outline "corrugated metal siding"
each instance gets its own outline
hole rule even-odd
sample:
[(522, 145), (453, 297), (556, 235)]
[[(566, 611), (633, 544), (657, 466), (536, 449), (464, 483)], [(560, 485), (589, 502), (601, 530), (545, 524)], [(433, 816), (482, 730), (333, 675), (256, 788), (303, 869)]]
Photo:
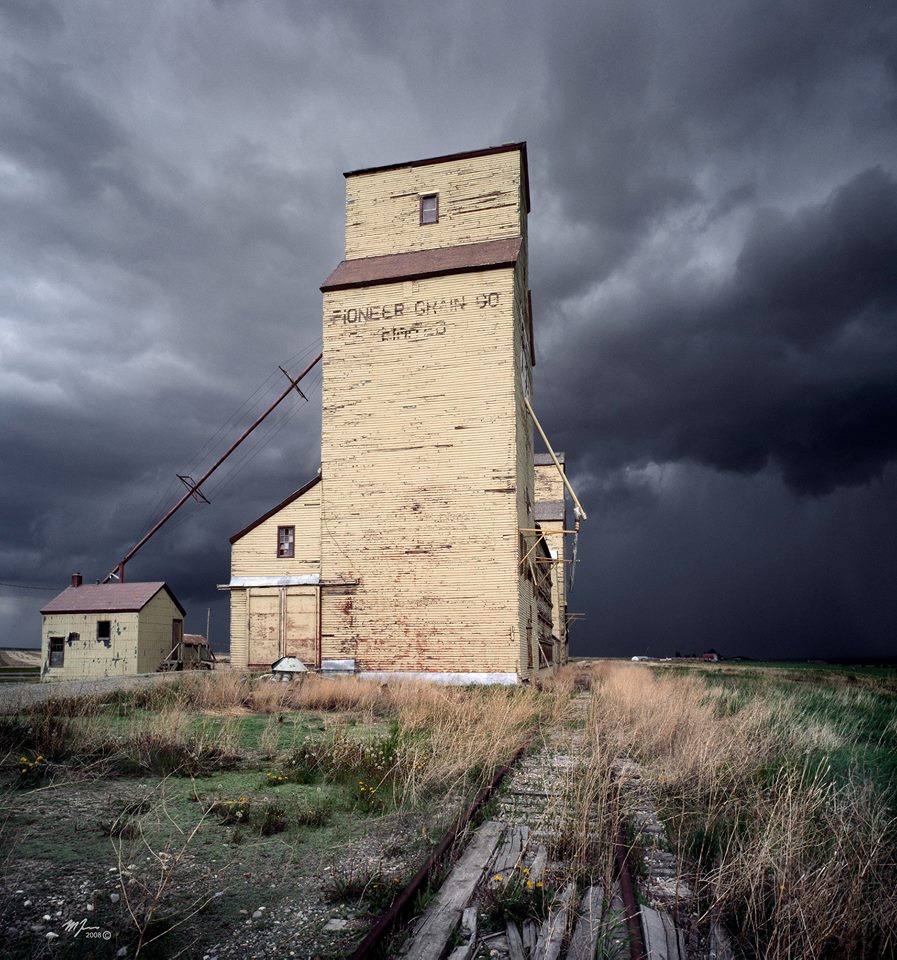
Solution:
[[(521, 155), (517, 150), (488, 156), (417, 167), (407, 167), (347, 177), (346, 259), (375, 256), (518, 236), (523, 233), (521, 222), (526, 220), (521, 203)], [(419, 222), (419, 194), (439, 193), (439, 223), (421, 226)]]
[[(322, 580), (358, 581), (357, 586), (325, 587), (322, 592), (322, 657), (354, 657), (365, 670), (518, 671), (520, 664), (517, 550), (518, 496), (516, 439), (513, 270), (499, 270), (325, 294), (324, 307)], [(390, 319), (358, 322), (359, 310), (391, 304)], [(397, 320), (395, 304), (403, 304)]]

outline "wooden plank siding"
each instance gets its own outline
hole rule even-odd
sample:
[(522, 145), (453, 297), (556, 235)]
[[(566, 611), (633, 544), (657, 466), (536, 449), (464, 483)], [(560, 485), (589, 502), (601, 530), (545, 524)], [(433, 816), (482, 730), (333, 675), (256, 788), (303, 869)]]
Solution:
[[(273, 586), (230, 587), (231, 622), (231, 663), (238, 669), (267, 669), (275, 659), (284, 655), (296, 656), (310, 666), (318, 666), (318, 586)], [(232, 578), (248, 577), (277, 579), (287, 577), (319, 577), (321, 565), (321, 492), (323, 484), (318, 482), (233, 540), (231, 566)], [(294, 526), (294, 557), (278, 557), (278, 530), (279, 526)]]
[(173, 621), (178, 620), (183, 624), (183, 615), (172, 602), (170, 598), (164, 591), (160, 591), (140, 611), (138, 620), (139, 640), (137, 646), (137, 673), (152, 673), (173, 648)]
[[(539, 670), (538, 642), (546, 636), (545, 614), (526, 564), (521, 565), (520, 529), (535, 526), (532, 426), (522, 398), (532, 392), (527, 291), (525, 157), (518, 145), (493, 152), (347, 175), (346, 254), (347, 260), (521, 237), (521, 249), (514, 266), (425, 278), (396, 280), (353, 289), (326, 290), (324, 297), (324, 365), (322, 448), (322, 657), (355, 659), (359, 670), (503, 673), (524, 678)], [(420, 195), (438, 193), (440, 218), (436, 224), (419, 224)]]
[[(561, 661), (566, 662), (568, 645), (566, 623), (567, 600), (566, 596), (567, 566), (564, 562), (567, 558), (567, 537), (557, 532), (565, 529), (565, 519), (557, 520), (539, 520), (540, 526), (549, 533), (546, 539), (550, 549), (557, 551), (558, 558), (561, 562), (555, 566), (552, 581), (552, 600), (554, 627), (555, 635), (559, 638), (561, 649)], [(548, 465), (535, 464), (535, 494), (537, 503), (543, 501), (564, 503), (566, 493), (564, 483), (555, 465), (552, 463)]]
[[(523, 206), (521, 154), (515, 150), (486, 156), (352, 175), (347, 178), (345, 258), (349, 259), (444, 247), (522, 235), (522, 223), (526, 218)], [(419, 197), (436, 192), (439, 198), (439, 219), (437, 223), (421, 225), (419, 221)]]
[[(232, 576), (294, 576), (320, 573), (321, 537), (320, 509), (321, 503), (321, 484), (316, 484), (295, 500), (235, 541), (232, 550), (231, 568)], [(282, 558), (277, 556), (277, 531), (279, 526), (295, 526), (294, 558)]]
[[(146, 603), (141, 611), (78, 612), (47, 614), (43, 616), (42, 639), (42, 664), (46, 666), (44, 678), (49, 680), (124, 676), (154, 672), (172, 647), (172, 620), (183, 620), (183, 615), (166, 591), (160, 591)], [(65, 638), (63, 667), (48, 667), (50, 637)], [(97, 638), (98, 621), (110, 621), (110, 635), (107, 643)]]
[(230, 633), (230, 653), (232, 667), (239, 669), (247, 669), (249, 661), (248, 638), (248, 595), (246, 589), (232, 589), (230, 593), (230, 614), (231, 618)]
[[(514, 278), (511, 268), (431, 279), (382, 285), (363, 291), (335, 291), (325, 294), (322, 454), (322, 580), (359, 581), (355, 587), (324, 589), (322, 600), (322, 657), (354, 657), (364, 670), (517, 671), (519, 666), (516, 423), (515, 417)], [(423, 315), (410, 336), (393, 337), (394, 323), (345, 323), (346, 311), (369, 302), (397, 303), (411, 301), (438, 306)]]
[[(533, 395), (526, 248), (527, 195), (525, 145), (516, 144), (465, 155), (347, 174), (345, 263), (324, 283), (321, 482), (234, 539), (231, 592), (233, 665), (248, 667), (305, 640), (312, 618), (317, 617), (317, 661), (354, 660), (357, 671), (455, 674), (514, 681), (540, 672), (540, 644), (553, 633), (551, 587), (539, 590), (528, 563), (521, 563), (521, 529), (536, 527), (533, 426), (523, 398)], [(233, 578), (313, 575), (317, 573), (314, 613), (308, 600), (291, 600), (291, 584), (235, 583)], [(296, 525), (296, 557), (291, 561), (276, 558), (276, 527)], [(438, 193), (438, 223), (420, 224), (420, 195)], [(502, 240), (485, 252), (467, 246)], [(437, 256), (418, 251), (460, 248)]]

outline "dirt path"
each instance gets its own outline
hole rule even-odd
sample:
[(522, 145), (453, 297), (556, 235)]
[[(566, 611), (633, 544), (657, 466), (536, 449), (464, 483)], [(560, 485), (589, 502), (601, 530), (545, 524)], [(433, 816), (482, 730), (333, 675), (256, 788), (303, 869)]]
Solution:
[(169, 681), (174, 677), (178, 677), (178, 673), (155, 673), (126, 677), (102, 678), (91, 680), (68, 680), (53, 682), (5, 683), (0, 686), (0, 713), (9, 714), (16, 713), (27, 707), (54, 697), (74, 697), (99, 694), (111, 691), (130, 689)]

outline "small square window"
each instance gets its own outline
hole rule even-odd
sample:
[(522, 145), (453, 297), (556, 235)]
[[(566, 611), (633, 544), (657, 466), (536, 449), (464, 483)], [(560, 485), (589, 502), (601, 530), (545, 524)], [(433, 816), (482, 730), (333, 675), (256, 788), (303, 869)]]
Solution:
[(97, 621), (97, 641), (108, 641), (111, 637), (111, 621), (105, 620)]
[(290, 558), (294, 557), (295, 538), (295, 526), (278, 526), (278, 537), (277, 556), (280, 558)]
[(421, 195), (420, 200), (420, 225), (437, 223), (439, 218), (438, 201), (438, 194), (431, 194)]

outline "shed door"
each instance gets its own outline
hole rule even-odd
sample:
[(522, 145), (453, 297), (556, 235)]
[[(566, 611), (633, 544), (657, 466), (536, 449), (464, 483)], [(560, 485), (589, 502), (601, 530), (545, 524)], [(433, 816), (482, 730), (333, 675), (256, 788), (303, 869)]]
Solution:
[(298, 658), (308, 666), (316, 666), (317, 650), (317, 589), (295, 588), (285, 590), (285, 635), (284, 654)]
[(268, 666), (280, 656), (279, 648), (280, 620), (280, 591), (275, 588), (256, 588), (249, 591), (249, 643), (248, 662), (255, 665), (262, 664)]

